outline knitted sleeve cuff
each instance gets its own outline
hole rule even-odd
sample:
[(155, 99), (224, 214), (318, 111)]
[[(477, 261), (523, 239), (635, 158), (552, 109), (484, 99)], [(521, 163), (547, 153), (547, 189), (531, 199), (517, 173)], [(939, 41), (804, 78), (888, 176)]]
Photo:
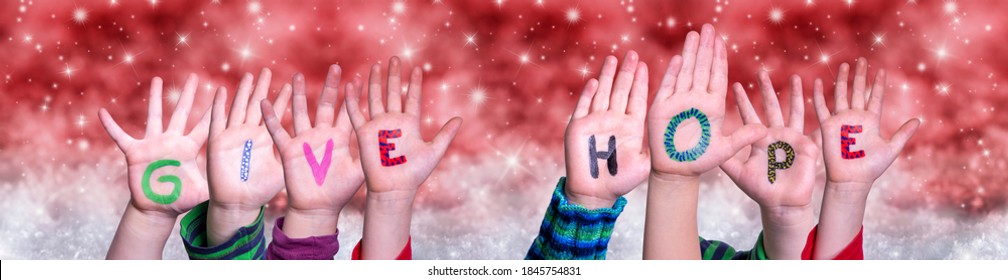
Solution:
[(539, 234), (535, 239), (527, 254), (526, 259), (574, 260), (591, 259), (598, 260), (605, 259), (607, 248), (615, 222), (627, 203), (625, 198), (620, 197), (611, 208), (590, 210), (580, 205), (570, 203), (564, 195), (564, 191), (566, 178), (562, 177), (557, 184), (541, 225)]
[(706, 260), (768, 260), (765, 249), (763, 233), (760, 231), (756, 244), (752, 250), (744, 251), (736, 251), (733, 247), (726, 243), (715, 240), (707, 240), (699, 236), (699, 242), (701, 255), (701, 259)]
[(240, 260), (259, 259), (264, 259), (266, 248), (263, 226), (264, 212), (262, 207), (255, 221), (251, 224), (238, 229), (237, 233), (225, 242), (219, 245), (210, 247), (207, 240), (207, 217), (208, 201), (198, 205), (185, 215), (180, 222), (180, 232), (185, 248), (190, 259)]
[(286, 236), (283, 231), (284, 217), (278, 217), (273, 228), (273, 238), (267, 249), (267, 253), (266, 258), (272, 260), (333, 260), (339, 249), (338, 236), (338, 232), (329, 235), (313, 236), (302, 238), (291, 238)]

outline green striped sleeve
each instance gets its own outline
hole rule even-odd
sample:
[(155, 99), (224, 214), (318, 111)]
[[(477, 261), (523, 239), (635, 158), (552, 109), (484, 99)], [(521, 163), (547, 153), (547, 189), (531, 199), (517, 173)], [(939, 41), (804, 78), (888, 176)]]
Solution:
[(763, 233), (761, 232), (753, 249), (746, 251), (736, 251), (733, 247), (726, 243), (715, 240), (707, 240), (699, 236), (700, 251), (703, 260), (768, 260), (765, 249), (763, 239)]
[(207, 240), (206, 222), (208, 205), (208, 201), (198, 205), (183, 217), (180, 223), (180, 234), (190, 259), (209, 260), (240, 260), (265, 259), (266, 245), (264, 231), (264, 212), (261, 207), (258, 217), (252, 224), (240, 228), (237, 233), (227, 241), (219, 245), (210, 247)]

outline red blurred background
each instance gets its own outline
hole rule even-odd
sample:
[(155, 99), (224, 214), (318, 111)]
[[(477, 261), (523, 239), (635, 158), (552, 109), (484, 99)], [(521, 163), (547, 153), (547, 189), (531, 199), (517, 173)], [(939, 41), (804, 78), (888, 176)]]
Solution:
[[(328, 64), (341, 64), (346, 82), (355, 73), (365, 74), (370, 65), (398, 54), (406, 65), (425, 69), (422, 125), (430, 136), (451, 116), (462, 116), (466, 122), (442, 163), (422, 189), (417, 208), (467, 215), (432, 216), (430, 221), (442, 221), (444, 239), (462, 233), (479, 234), (486, 225), (466, 223), (464, 219), (496, 217), (502, 209), (518, 211), (523, 229), (513, 233), (514, 247), (530, 241), (556, 178), (563, 175), (563, 132), (581, 86), (598, 72), (603, 57), (637, 50), (652, 69), (664, 69), (668, 59), (679, 52), (685, 33), (712, 22), (729, 44), (730, 81), (754, 87), (757, 70), (767, 69), (780, 89), (792, 72), (801, 75), (809, 87), (814, 77), (832, 83), (838, 65), (864, 55), (870, 62), (870, 71), (886, 68), (890, 76), (882, 126), (887, 135), (912, 116), (924, 123), (871, 200), (895, 219), (902, 213), (929, 213), (942, 217), (1003, 226), (1008, 197), (1006, 151), (1008, 118), (998, 116), (1008, 100), (1004, 15), (1008, 1), (558, 1), (554, 0), (406, 1), (165, 1), (11, 0), (0, 3), (0, 120), (0, 187), (4, 221), (0, 231), (9, 233), (0, 255), (18, 258), (68, 258), (101, 256), (126, 198), (123, 158), (97, 119), (98, 108), (106, 107), (133, 136), (143, 131), (150, 78), (165, 78), (167, 109), (174, 105), (187, 73), (197, 73), (202, 80), (194, 116), (208, 108), (213, 90), (220, 85), (234, 88), (243, 73), (270, 67), (274, 74), (274, 92), (296, 72), (306, 73), (310, 92), (318, 93)], [(96, 234), (78, 247), (85, 255), (54, 245), (59, 252), (38, 253), (39, 247), (16, 247), (19, 238), (52, 238), (44, 230), (74, 224)], [(433, 258), (519, 256), (521, 254), (484, 252), (427, 256)], [(733, 100), (728, 99), (728, 127), (737, 127), (740, 122)], [(808, 95), (806, 131), (817, 129)], [(651, 88), (656, 88), (661, 71), (652, 71)], [(918, 255), (923, 258), (970, 257), (937, 254)], [(472, 202), (519, 206), (473, 206)], [(99, 221), (102, 227), (92, 228), (82, 225)], [(725, 183), (721, 175), (705, 181)], [(959, 233), (963, 227), (952, 224), (950, 231)], [(1006, 257), (1004, 247), (993, 256)]]

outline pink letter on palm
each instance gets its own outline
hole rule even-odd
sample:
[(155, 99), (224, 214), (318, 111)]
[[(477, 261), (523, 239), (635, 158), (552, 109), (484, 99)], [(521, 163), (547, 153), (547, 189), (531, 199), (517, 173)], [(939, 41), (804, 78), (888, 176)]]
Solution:
[(325, 180), (326, 174), (331, 163), (332, 153), (334, 143), (331, 138), (326, 144), (326, 148), (321, 162), (317, 161), (311, 147), (307, 142), (303, 146), (305, 155), (309, 165), (311, 168), (317, 185), (321, 186)]

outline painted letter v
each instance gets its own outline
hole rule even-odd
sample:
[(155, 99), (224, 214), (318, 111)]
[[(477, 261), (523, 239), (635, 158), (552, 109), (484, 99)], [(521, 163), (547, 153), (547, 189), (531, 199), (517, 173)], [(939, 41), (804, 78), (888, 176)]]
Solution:
[(305, 155), (309, 165), (311, 168), (316, 182), (318, 186), (322, 185), (324, 181), (330, 165), (331, 164), (332, 152), (334, 145), (333, 139), (329, 139), (326, 144), (326, 148), (321, 162), (317, 161), (310, 145), (306, 142), (303, 146)]

